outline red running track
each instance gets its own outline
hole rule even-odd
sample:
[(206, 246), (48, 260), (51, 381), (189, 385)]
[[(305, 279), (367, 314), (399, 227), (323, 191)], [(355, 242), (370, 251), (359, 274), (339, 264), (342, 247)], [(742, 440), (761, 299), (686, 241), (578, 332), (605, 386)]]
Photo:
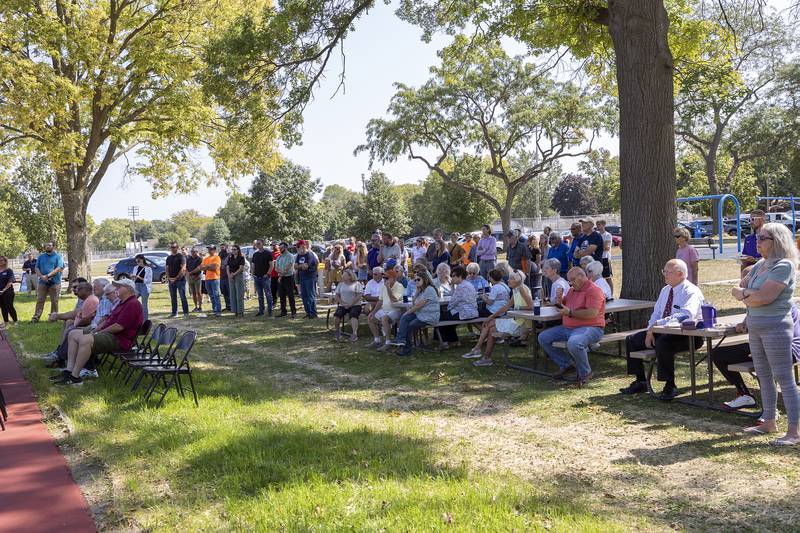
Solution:
[(0, 339), (0, 386), (8, 405), (9, 417), (6, 423), (6, 431), (0, 431), (0, 532), (49, 532), (56, 531), (81, 532), (92, 532), (96, 531), (87, 502), (71, 475), (64, 458), (42, 420), (42, 414), (34, 398), (31, 387), (24, 378), (13, 351), (6, 339)]

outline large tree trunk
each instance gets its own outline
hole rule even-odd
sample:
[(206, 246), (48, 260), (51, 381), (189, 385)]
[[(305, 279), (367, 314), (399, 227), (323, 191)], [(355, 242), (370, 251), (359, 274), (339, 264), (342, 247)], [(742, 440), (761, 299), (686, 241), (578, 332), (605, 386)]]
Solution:
[(676, 222), (676, 192), (673, 83), (673, 62), (667, 39), (668, 19), (662, 0), (609, 0), (609, 29), (615, 48), (620, 112), (620, 161), (621, 215), (625, 241), (623, 249), (624, 275), (621, 297), (655, 300), (664, 282), (661, 272), (662, 265), (674, 255), (675, 247), (671, 233)]
[(67, 240), (67, 253), (69, 265), (69, 279), (73, 280), (77, 277), (83, 277), (90, 280), (90, 262), (86, 218), (88, 203), (88, 193), (84, 190), (62, 189), (61, 194), (64, 210)]

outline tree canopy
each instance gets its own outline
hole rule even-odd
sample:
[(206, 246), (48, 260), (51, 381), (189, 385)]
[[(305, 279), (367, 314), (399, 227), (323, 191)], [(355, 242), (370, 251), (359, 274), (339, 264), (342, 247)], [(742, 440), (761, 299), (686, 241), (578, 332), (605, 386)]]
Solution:
[[(56, 178), (65, 212), (71, 276), (88, 274), (86, 210), (89, 201), (114, 161), (127, 161), (127, 172), (149, 180), (156, 194), (164, 194), (173, 189), (190, 190), (203, 180), (230, 179), (270, 166), (277, 130), (262, 111), (266, 101), (250, 102), (253, 113), (243, 122), (201, 86), (201, 74), (206, 71), (205, 48), (243, 14), (264, 6), (266, 2), (237, 0), (126, 0), (83, 3), (41, 2), (34, 0), (0, 2), (0, 102), (0, 146), (7, 155), (32, 150), (44, 155)], [(198, 163), (197, 152), (202, 150), (215, 160), (213, 174)]]
[[(591, 141), (600, 129), (607, 125), (609, 115), (598, 94), (569, 83), (555, 81), (548, 74), (549, 67), (529, 62), (521, 57), (509, 57), (499, 43), (486, 41), (476, 43), (458, 35), (452, 45), (440, 52), (441, 65), (431, 68), (432, 78), (418, 89), (399, 83), (389, 106), (390, 119), (372, 119), (367, 126), (367, 142), (355, 151), (369, 151), (370, 161), (392, 161), (403, 155), (421, 162), (448, 183), (486, 200), (500, 216), (505, 230), (509, 229), (514, 199), (521, 188), (539, 174), (545, 173), (560, 159), (587, 153), (591, 150)], [(474, 182), (459, 179), (459, 175), (472, 176), (469, 172), (453, 172), (476, 161), (484, 163), (483, 172), (495, 181), (491, 188), (476, 187)], [(524, 168), (514, 169), (511, 164), (513, 158), (530, 163)]]
[(254, 179), (245, 202), (248, 217), (254, 227), (261, 235), (275, 239), (318, 238), (322, 234), (323, 222), (318, 215), (314, 197), (321, 189), (320, 179), (312, 178), (309, 169), (285, 160), (272, 171), (263, 171)]

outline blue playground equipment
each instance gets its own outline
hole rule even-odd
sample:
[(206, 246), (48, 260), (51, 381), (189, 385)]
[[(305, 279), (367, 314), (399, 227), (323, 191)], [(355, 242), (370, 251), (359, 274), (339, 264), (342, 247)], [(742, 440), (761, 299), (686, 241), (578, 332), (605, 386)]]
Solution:
[(792, 219), (792, 227), (793, 235), (796, 235), (797, 228), (796, 227), (796, 218), (795, 199), (794, 195), (786, 197), (760, 196), (756, 196), (756, 201), (759, 202), (763, 200), (768, 202), (772, 200), (783, 201), (791, 201)]
[[(737, 236), (737, 251), (741, 253), (742, 247), (740, 215), (740, 204), (737, 198), (732, 194), (727, 193), (725, 194), (677, 198), (676, 203), (701, 201), (708, 200), (717, 200), (719, 251), (722, 255), (723, 251), (724, 224), (723, 221), (723, 208), (726, 200), (731, 200), (734, 204), (736, 216)], [(699, 231), (699, 224), (694, 225), (695, 231)]]

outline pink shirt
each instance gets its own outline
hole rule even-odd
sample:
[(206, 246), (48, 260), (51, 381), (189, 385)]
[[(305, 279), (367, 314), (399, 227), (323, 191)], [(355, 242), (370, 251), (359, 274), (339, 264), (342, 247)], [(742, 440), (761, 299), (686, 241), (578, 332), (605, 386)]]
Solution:
[(96, 312), (97, 308), (99, 304), (99, 299), (93, 293), (87, 297), (81, 307), (78, 311), (76, 315), (76, 322), (77, 322), (84, 318), (89, 318), (93, 317)]
[(698, 281), (693, 273), (692, 264), (699, 261), (699, 254), (695, 247), (691, 245), (687, 245), (686, 247), (678, 247), (676, 253), (676, 258), (684, 261), (689, 268), (689, 274), (688, 278), (690, 282), (696, 285)]
[(605, 305), (605, 298), (601, 289), (592, 282), (587, 280), (579, 291), (573, 286), (566, 294), (563, 299), (563, 305), (573, 311), (584, 309), (598, 309), (599, 311), (597, 316), (593, 318), (580, 318), (564, 316), (561, 323), (567, 328), (588, 327), (605, 327), (605, 319), (604, 315)]

